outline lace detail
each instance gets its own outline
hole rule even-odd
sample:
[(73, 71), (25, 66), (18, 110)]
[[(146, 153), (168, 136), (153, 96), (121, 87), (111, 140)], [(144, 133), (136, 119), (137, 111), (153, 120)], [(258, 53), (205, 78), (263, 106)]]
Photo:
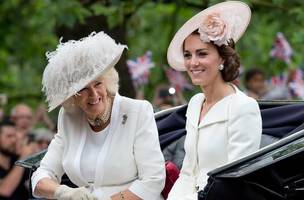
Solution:
[(112, 108), (112, 99), (110, 98), (108, 98), (105, 109), (105, 111), (100, 115), (94, 119), (89, 119), (89, 118), (87, 119), (90, 124), (95, 127), (100, 127), (107, 123), (109, 119), (111, 114)]

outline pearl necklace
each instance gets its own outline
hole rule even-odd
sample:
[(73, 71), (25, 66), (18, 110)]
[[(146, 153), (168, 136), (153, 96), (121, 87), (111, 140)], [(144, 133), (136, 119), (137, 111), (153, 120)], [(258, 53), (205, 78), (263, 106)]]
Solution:
[(108, 98), (107, 103), (106, 101), (105, 111), (94, 119), (91, 119), (87, 118), (87, 119), (91, 126), (98, 127), (100, 127), (107, 123), (110, 117), (112, 109), (112, 98)]

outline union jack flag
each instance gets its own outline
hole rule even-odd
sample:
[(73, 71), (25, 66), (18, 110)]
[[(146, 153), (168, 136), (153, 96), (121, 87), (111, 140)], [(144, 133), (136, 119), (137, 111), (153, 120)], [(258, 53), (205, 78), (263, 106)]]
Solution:
[(185, 89), (191, 89), (192, 87), (192, 86), (184, 76), (181, 72), (168, 68), (167, 68), (165, 72), (168, 79), (171, 85), (174, 87), (177, 92), (179, 92)]
[(152, 61), (152, 53), (151, 51), (147, 51), (144, 55), (141, 56), (136, 58), (136, 60), (127, 60), (127, 65), (129, 69), (134, 86), (137, 88), (142, 85), (146, 85), (148, 82), (149, 77), (150, 73), (150, 69), (154, 67), (154, 63)]
[(272, 48), (270, 52), (270, 56), (276, 58), (277, 58), (286, 62), (286, 63), (290, 63), (290, 59), (293, 53), (293, 51), (289, 43), (283, 34), (284, 33), (278, 32)]

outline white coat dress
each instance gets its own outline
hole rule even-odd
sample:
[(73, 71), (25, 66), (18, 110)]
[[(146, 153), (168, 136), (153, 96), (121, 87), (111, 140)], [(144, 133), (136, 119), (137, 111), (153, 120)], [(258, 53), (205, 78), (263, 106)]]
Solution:
[[(165, 180), (165, 174), (164, 159), (160, 149), (157, 129), (151, 104), (146, 101), (129, 99), (116, 94), (114, 99), (111, 117), (111, 122), (108, 128), (108, 134), (104, 143), (96, 160), (96, 173), (93, 186), (91, 185), (92, 192), (97, 196), (99, 200), (105, 200), (110, 199), (110, 196), (120, 191), (128, 189), (144, 200), (159, 200), (163, 199), (160, 194), (164, 186)], [(66, 173), (72, 182), (79, 187), (89, 185), (82, 175), (80, 168), (80, 158), (86, 139), (87, 134), (84, 130), (88, 123), (82, 111), (78, 111), (72, 114), (67, 112), (61, 107), (58, 119), (58, 131), (48, 148), (48, 152), (42, 160), (40, 166), (32, 176), (32, 187), (34, 192), (37, 182), (46, 176), (60, 182), (63, 174)], [(91, 162), (86, 164), (90, 166)]]
[(262, 121), (258, 104), (254, 99), (247, 96), (236, 87), (234, 85), (235, 93), (225, 97), (219, 101), (214, 105), (199, 123), (201, 107), (205, 99), (204, 94), (201, 93), (194, 96), (190, 100), (186, 114), (187, 119), (186, 124), (186, 129), (187, 133), (184, 146), (185, 150), (185, 156), (179, 178), (175, 183), (168, 196), (168, 200), (197, 200), (197, 191), (202, 190), (207, 183), (208, 178), (207, 173), (212, 170), (223, 165), (252, 153), (258, 150), (260, 144), (262, 129)]

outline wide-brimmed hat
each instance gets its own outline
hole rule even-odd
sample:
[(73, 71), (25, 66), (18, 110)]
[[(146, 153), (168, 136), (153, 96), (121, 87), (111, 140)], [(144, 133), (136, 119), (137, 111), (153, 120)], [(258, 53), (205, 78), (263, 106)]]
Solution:
[(170, 66), (175, 69), (181, 71), (185, 71), (183, 52), (183, 42), (190, 34), (196, 30), (200, 33), (200, 39), (204, 42), (208, 42), (212, 41), (214, 44), (219, 46), (228, 44), (229, 39), (233, 39), (234, 43), (238, 41), (245, 31), (249, 23), (251, 17), (251, 13), (250, 9), (247, 4), (243, 2), (235, 1), (227, 1), (212, 6), (200, 12), (187, 21), (176, 33), (170, 44), (168, 48), (167, 55), (167, 59)]
[(92, 32), (89, 36), (76, 41), (72, 40), (64, 43), (60, 42), (55, 51), (46, 53), (48, 63), (44, 71), (42, 81), (43, 87), (42, 89), (45, 93), (49, 108), (49, 112), (60, 105), (69, 98), (74, 95), (80, 90), (107, 70), (114, 66), (119, 60), (126, 45), (117, 44), (112, 38), (103, 32), (96, 33)]

